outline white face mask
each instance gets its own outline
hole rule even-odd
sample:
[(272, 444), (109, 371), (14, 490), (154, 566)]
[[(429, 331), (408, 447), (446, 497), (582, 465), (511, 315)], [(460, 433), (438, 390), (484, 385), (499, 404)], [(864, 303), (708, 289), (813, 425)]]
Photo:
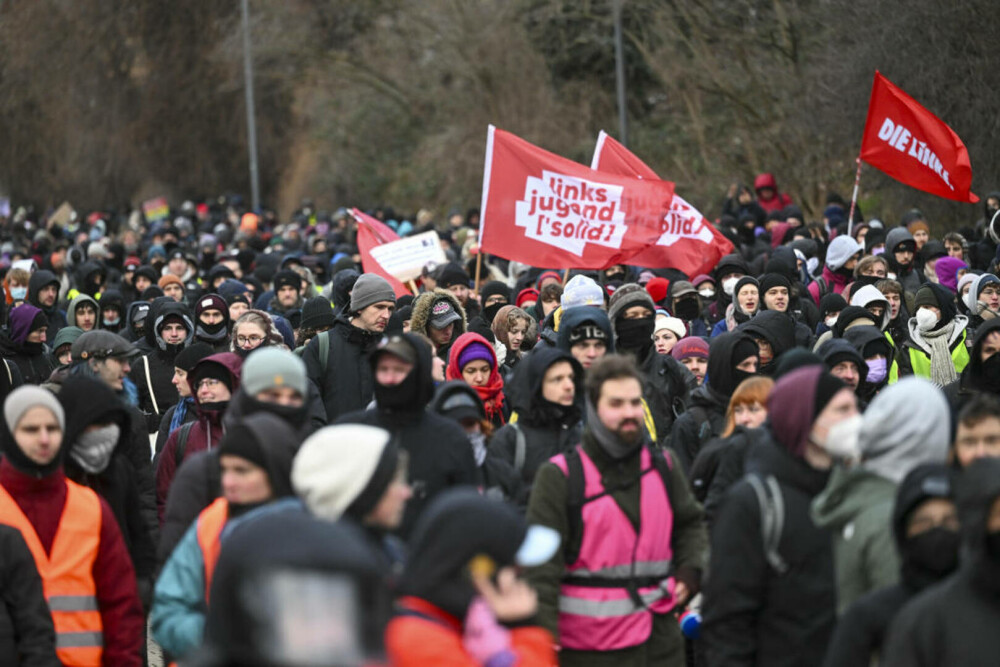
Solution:
[(91, 431), (83, 432), (78, 438), (77, 442), (70, 451), (70, 456), (87, 472), (91, 474), (99, 474), (107, 468), (120, 436), (120, 427), (116, 424), (110, 424)]
[(842, 420), (831, 427), (824, 442), (818, 444), (833, 458), (846, 461), (856, 461), (860, 459), (859, 435), (863, 419), (861, 415), (856, 415), (847, 419)]
[(836, 324), (838, 317), (834, 316), (835, 317), (829, 317), (823, 322), (827, 325), (826, 326), (832, 329), (832, 327)]
[(712, 289), (703, 289), (699, 290), (699, 294), (702, 298), (707, 299), (712, 299), (715, 295), (715, 291)]
[(917, 309), (916, 318), (919, 329), (925, 331), (929, 330), (938, 323), (939, 318), (934, 312), (924, 308)]
[(723, 281), (722, 286), (724, 293), (729, 296), (732, 296), (734, 289), (740, 278), (734, 276), (727, 279)]

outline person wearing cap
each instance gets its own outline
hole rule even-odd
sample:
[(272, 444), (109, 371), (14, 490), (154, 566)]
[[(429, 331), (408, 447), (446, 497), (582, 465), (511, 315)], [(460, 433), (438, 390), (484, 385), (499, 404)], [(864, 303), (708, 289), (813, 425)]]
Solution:
[[(767, 439), (751, 445), (746, 455), (746, 470), (754, 472), (732, 486), (713, 519), (710, 572), (704, 591), (701, 632), (709, 665), (757, 664), (764, 665), (815, 665), (821, 663), (836, 622), (836, 588), (830, 532), (816, 527), (809, 514), (811, 501), (825, 489), (834, 461), (831, 451), (842, 441), (840, 424), (857, 415), (856, 398), (850, 389), (819, 365), (808, 365), (789, 372), (778, 379), (768, 398)], [(781, 501), (781, 528), (779, 533), (769, 532), (765, 543), (761, 522), (776, 517), (778, 493)]]
[(709, 344), (704, 338), (689, 336), (680, 340), (671, 350), (670, 355), (687, 368), (695, 377), (696, 381), (699, 386), (703, 383), (707, 372), (709, 353)]
[(642, 375), (630, 357), (610, 354), (592, 365), (586, 375), (586, 417), (581, 443), (567, 453), (558, 454), (538, 468), (527, 510), (528, 521), (552, 528), (560, 534), (561, 546), (544, 564), (528, 570), (528, 579), (538, 591), (538, 622), (556, 636), (562, 665), (631, 665), (682, 664), (683, 644), (674, 611), (698, 590), (708, 542), (700, 506), (694, 501), (680, 466), (671, 453), (657, 449), (644, 426)]
[(27, 302), (44, 312), (48, 322), (49, 335), (54, 337), (62, 327), (67, 326), (66, 312), (58, 308), (58, 300), (61, 284), (60, 280), (53, 272), (43, 269), (32, 272), (28, 285)]
[(944, 580), (958, 568), (961, 536), (958, 511), (955, 502), (955, 483), (953, 471), (941, 463), (924, 463), (913, 468), (900, 483), (892, 510), (891, 523), (892, 537), (900, 558), (899, 583), (868, 593), (851, 604), (841, 616), (824, 660), (823, 667), (838, 667), (842, 665), (867, 665), (878, 656), (884, 655), (885, 643), (893, 620), (909, 601), (932, 586)]
[(150, 351), (142, 355), (132, 366), (131, 379), (139, 393), (139, 406), (148, 416), (146, 424), (149, 433), (155, 432), (164, 413), (180, 399), (172, 383), (176, 356), (193, 341), (195, 328), (189, 309), (183, 304), (166, 297), (160, 297), (151, 305), (145, 328), (145, 345)]
[(49, 327), (49, 320), (43, 311), (27, 302), (10, 310), (8, 330), (0, 333), (0, 353), (8, 361), (17, 366), (24, 383), (37, 385), (46, 381), (57, 366), (47, 351), (45, 344)]
[(687, 335), (687, 327), (681, 319), (674, 317), (670, 317), (661, 311), (656, 317), (653, 335), (654, 346), (658, 354), (665, 355), (669, 355), (672, 349), (676, 343)]
[(150, 619), (153, 635), (159, 644), (176, 659), (184, 658), (201, 643), (215, 567), (227, 530), (240, 519), (269, 503), (294, 495), (291, 483), (291, 468), (298, 442), (289, 426), (279, 418), (268, 414), (257, 414), (232, 427), (218, 444), (222, 495), (200, 513), (174, 549), (157, 579)]
[(359, 277), (352, 290), (349, 311), (338, 315), (332, 328), (328, 331), (318, 335), (309, 342), (302, 354), (310, 379), (319, 390), (326, 412), (327, 422), (331, 423), (345, 413), (364, 408), (373, 399), (374, 381), (367, 357), (381, 338), (395, 308), (396, 296), (389, 282), (375, 274), (367, 273)]
[(217, 352), (227, 351), (229, 347), (229, 339), (231, 322), (229, 318), (229, 307), (225, 300), (217, 294), (210, 293), (198, 298), (195, 304), (194, 313), (195, 324), (194, 341), (208, 344)]
[(515, 303), (520, 308), (529, 312), (532, 311), (537, 303), (539, 296), (539, 291), (533, 287), (526, 287), (519, 292)]
[(142, 666), (143, 616), (133, 566), (115, 516), (107, 502), (92, 490), (67, 479), (62, 466), (69, 444), (63, 442), (65, 419), (62, 406), (50, 392), (35, 386), (23, 386), (11, 393), (4, 402), (5, 427), (0, 435), (3, 457), (0, 461), (0, 522), (19, 530), (30, 549), (41, 577), (56, 633), (57, 656), (63, 664), (94, 666), (117, 665), (136, 667)]
[(960, 563), (955, 573), (938, 584), (927, 588), (903, 607), (891, 623), (879, 664), (897, 667), (912, 665), (992, 665), (1000, 653), (1000, 638), (995, 630), (1000, 620), (1000, 586), (997, 582), (1000, 563), (1000, 460), (989, 458), (974, 462), (961, 476), (956, 485), (956, 497), (962, 542)]
[(306, 300), (302, 307), (302, 317), (295, 334), (297, 348), (296, 353), (301, 355), (309, 341), (317, 335), (329, 330), (333, 327), (336, 318), (331, 301), (324, 296), (314, 296)]
[(84, 331), (90, 331), (97, 327), (100, 308), (97, 301), (87, 294), (80, 294), (72, 300), (67, 308), (67, 326), (77, 326)]
[(865, 250), (852, 236), (842, 235), (833, 239), (827, 249), (823, 271), (821, 276), (808, 285), (808, 291), (817, 305), (826, 294), (831, 293), (841, 294), (846, 286), (853, 278), (853, 272), (858, 260)]
[(154, 449), (154, 467), (170, 433), (184, 424), (195, 421), (197, 417), (194, 407), (194, 398), (187, 380), (187, 376), (192, 370), (196, 363), (214, 353), (213, 349), (209, 344), (202, 342), (196, 342), (181, 351), (175, 359), (175, 367), (172, 382), (178, 393), (180, 400), (166, 411), (161, 420)]
[(425, 335), (435, 346), (438, 357), (446, 361), (453, 342), (467, 331), (466, 312), (456, 296), (450, 291), (441, 288), (421, 294), (413, 303), (413, 313), (411, 319), (411, 331)]
[(958, 314), (953, 295), (945, 288), (929, 282), (918, 289), (915, 298), (915, 315), (908, 322), (909, 339), (901, 344), (898, 362), (900, 376), (912, 374), (927, 378), (942, 388), (955, 381), (969, 363), (970, 353), (966, 343), (968, 316)]
[(896, 583), (899, 575), (899, 560), (891, 532), (885, 529), (891, 524), (892, 507), (898, 486), (907, 473), (918, 465), (926, 463), (945, 464), (950, 442), (949, 407), (942, 393), (925, 379), (905, 378), (879, 394), (863, 414), (837, 433), (841, 436), (836, 456), (841, 464), (835, 467), (825, 490), (813, 501), (812, 516), (817, 526), (828, 529), (832, 537), (836, 572), (838, 611), (842, 614), (850, 604), (865, 594)]
[(684, 470), (691, 470), (694, 461), (705, 444), (714, 437), (720, 436), (726, 425), (726, 414), (730, 399), (741, 382), (757, 373), (758, 367), (758, 347), (750, 337), (739, 332), (733, 332), (712, 338), (707, 357), (707, 381), (692, 390), (686, 409), (675, 421), (671, 435), (671, 447), (676, 452)]
[(158, 516), (162, 526), (167, 495), (175, 473), (186, 457), (203, 450), (209, 450), (217, 446), (225, 432), (222, 418), (233, 394), (239, 386), (242, 359), (231, 351), (211, 355), (197, 362), (186, 378), (191, 392), (194, 397), (194, 407), (199, 419), (174, 431), (169, 436), (158, 459), (156, 470), (156, 496)]
[(524, 350), (527, 346), (524, 345), (525, 340), (532, 328), (534, 321), (528, 313), (516, 306), (509, 305), (500, 309), (493, 320), (492, 327), (496, 342), (495, 346), (501, 366), (501, 373), (506, 383), (513, 373), (518, 364), (525, 355)]
[(585, 371), (595, 362), (606, 354), (614, 351), (614, 338), (610, 321), (606, 313), (600, 308), (575, 307), (565, 310), (557, 339), (557, 347), (571, 353)]
[(687, 331), (690, 335), (708, 337), (711, 328), (703, 310), (703, 300), (692, 283), (683, 280), (673, 281), (670, 287), (669, 310), (673, 316), (683, 321)]
[(690, 390), (696, 387), (695, 378), (671, 356), (658, 354), (654, 346), (653, 332), (655, 328), (654, 305), (648, 293), (638, 284), (630, 283), (617, 288), (609, 303), (608, 315), (615, 333), (615, 348), (617, 352), (631, 355), (635, 358), (644, 378), (643, 395), (652, 426), (646, 425), (651, 434), (655, 431), (657, 442), (665, 442), (669, 435), (676, 415), (683, 412)]
[(554, 665), (557, 661), (552, 634), (534, 621), (539, 602), (528, 584), (517, 576), (515, 567), (529, 567), (545, 561), (560, 548), (558, 534), (550, 528), (527, 524), (517, 511), (504, 503), (481, 496), (472, 488), (448, 490), (433, 502), (418, 522), (409, 558), (398, 587), (397, 614), (386, 627), (385, 640), (389, 661), (399, 667), (421, 667), (425, 665)]
[(409, 454), (409, 479), (419, 493), (408, 505), (398, 532), (404, 539), (409, 536), (419, 515), (434, 496), (449, 487), (461, 484), (473, 485), (478, 482), (477, 468), (465, 433), (454, 422), (426, 409), (435, 394), (431, 377), (432, 359), (431, 347), (419, 336), (411, 333), (388, 337), (380, 342), (368, 360), (374, 380), (375, 408), (344, 414), (338, 418), (336, 424), (363, 424), (384, 428), (398, 438), (399, 446)]

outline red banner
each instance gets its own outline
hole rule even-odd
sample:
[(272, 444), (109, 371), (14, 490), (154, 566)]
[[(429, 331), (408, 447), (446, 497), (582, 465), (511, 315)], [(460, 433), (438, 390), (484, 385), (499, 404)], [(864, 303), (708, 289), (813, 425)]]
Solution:
[(362, 265), (366, 273), (374, 273), (386, 279), (392, 286), (397, 297), (412, 293), (404, 284), (385, 271), (382, 267), (371, 255), (371, 249), (381, 244), (400, 239), (392, 228), (378, 220), (354, 208), (351, 213), (358, 223), (357, 243), (362, 260)]
[[(661, 223), (662, 231), (654, 244), (631, 258), (628, 263), (637, 266), (652, 268), (676, 268), (691, 277), (710, 273), (721, 257), (733, 252), (733, 244), (713, 226), (700, 212), (675, 193), (668, 212)], [(596, 146), (591, 166), (596, 171), (659, 181), (658, 175), (647, 165), (624, 146), (601, 130)]]
[(936, 116), (876, 71), (862, 143), (860, 158), (895, 179), (914, 188), (948, 199), (972, 203), (978, 202), (979, 198), (970, 192), (972, 175), (971, 165), (967, 149), (956, 133)]
[(512, 134), (489, 126), (480, 222), (481, 248), (483, 252), (541, 267), (599, 269), (628, 261), (659, 238), (661, 221), (673, 197), (673, 183), (598, 172), (537, 147)]

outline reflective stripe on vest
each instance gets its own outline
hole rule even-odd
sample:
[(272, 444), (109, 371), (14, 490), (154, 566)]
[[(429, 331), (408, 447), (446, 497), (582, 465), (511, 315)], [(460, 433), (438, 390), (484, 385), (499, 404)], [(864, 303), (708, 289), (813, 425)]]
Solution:
[[(891, 360), (889, 360), (888, 385), (892, 385), (899, 381), (899, 369), (897, 359), (895, 354), (893, 354)], [(892, 347), (894, 352), (898, 349), (889, 331), (885, 331), (884, 336)]]
[[(931, 365), (930, 356), (922, 350), (915, 346), (909, 346), (909, 355), (913, 374), (927, 379), (931, 379)], [(965, 343), (966, 339), (966, 333), (964, 330), (961, 336), (956, 342), (954, 347), (951, 351), (951, 355), (952, 361), (957, 373), (961, 374), (964, 369), (970, 361), (970, 357), (968, 349)]]
[(221, 496), (199, 514), (196, 532), (198, 543), (202, 553), (204, 565), (205, 593), (206, 602), (209, 601), (209, 596), (211, 585), (221, 546), (220, 539), (222, 531), (228, 518), (228, 502)]
[[(607, 651), (639, 645), (647, 641), (652, 631), (653, 613), (662, 614), (670, 612), (674, 606), (674, 580), (669, 577), (672, 555), (671, 541), (673, 516), (666, 490), (648, 449), (641, 449), (640, 513), (642, 530), (637, 536), (630, 520), (610, 494), (605, 494), (600, 472), (583, 449), (579, 448), (584, 477), (584, 498), (595, 498), (583, 505), (581, 544), (577, 562), (567, 564), (560, 590), (558, 627), (561, 644), (565, 649)], [(568, 471), (564, 455), (550, 459), (567, 475)]]
[(96, 587), (92, 573), (100, 545), (101, 517), (100, 500), (94, 491), (66, 479), (67, 491), (66, 501), (50, 553), (45, 551), (33, 526), (7, 491), (0, 485), (0, 522), (19, 529), (36, 563), (55, 628), (57, 655), (64, 665), (83, 667), (102, 665), (103, 645), (103, 627), (96, 597)]

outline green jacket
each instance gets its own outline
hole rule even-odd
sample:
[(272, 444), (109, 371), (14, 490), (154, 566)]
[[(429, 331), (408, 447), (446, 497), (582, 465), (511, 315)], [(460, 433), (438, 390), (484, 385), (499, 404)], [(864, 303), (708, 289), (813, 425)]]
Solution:
[(833, 472), (826, 488), (812, 503), (812, 517), (817, 526), (828, 529), (832, 532), (838, 596), (838, 613), (842, 613), (851, 603), (866, 593), (898, 583), (900, 562), (892, 530), (892, 515), (897, 488), (895, 483), (869, 471), (858, 468), (847, 469), (839, 465)]
[[(685, 582), (693, 596), (700, 584), (700, 574), (705, 568), (708, 552), (708, 536), (701, 506), (695, 499), (675, 454), (671, 452), (672, 472), (672, 495), (670, 499), (673, 515), (672, 547), (675, 577)], [(554, 463), (546, 462), (540, 467), (536, 475), (527, 511), (528, 522), (546, 525), (558, 531), (562, 537), (564, 546), (569, 534), (567, 515), (568, 487), (566, 477)], [(528, 571), (528, 579), (538, 592), (539, 606), (538, 623), (558, 637), (558, 603), (560, 584), (565, 569), (564, 552), (561, 548), (549, 562)], [(639, 452), (621, 462), (616, 462), (604, 453), (588, 431), (584, 430), (582, 447), (600, 471), (603, 485), (613, 488), (638, 477), (640, 461)], [(626, 488), (613, 492), (612, 496), (635, 527), (648, 530), (657, 527), (640, 525), (640, 484), (632, 484)], [(581, 538), (577, 535), (573, 549), (579, 549)], [(676, 620), (670, 620), (676, 627)]]

